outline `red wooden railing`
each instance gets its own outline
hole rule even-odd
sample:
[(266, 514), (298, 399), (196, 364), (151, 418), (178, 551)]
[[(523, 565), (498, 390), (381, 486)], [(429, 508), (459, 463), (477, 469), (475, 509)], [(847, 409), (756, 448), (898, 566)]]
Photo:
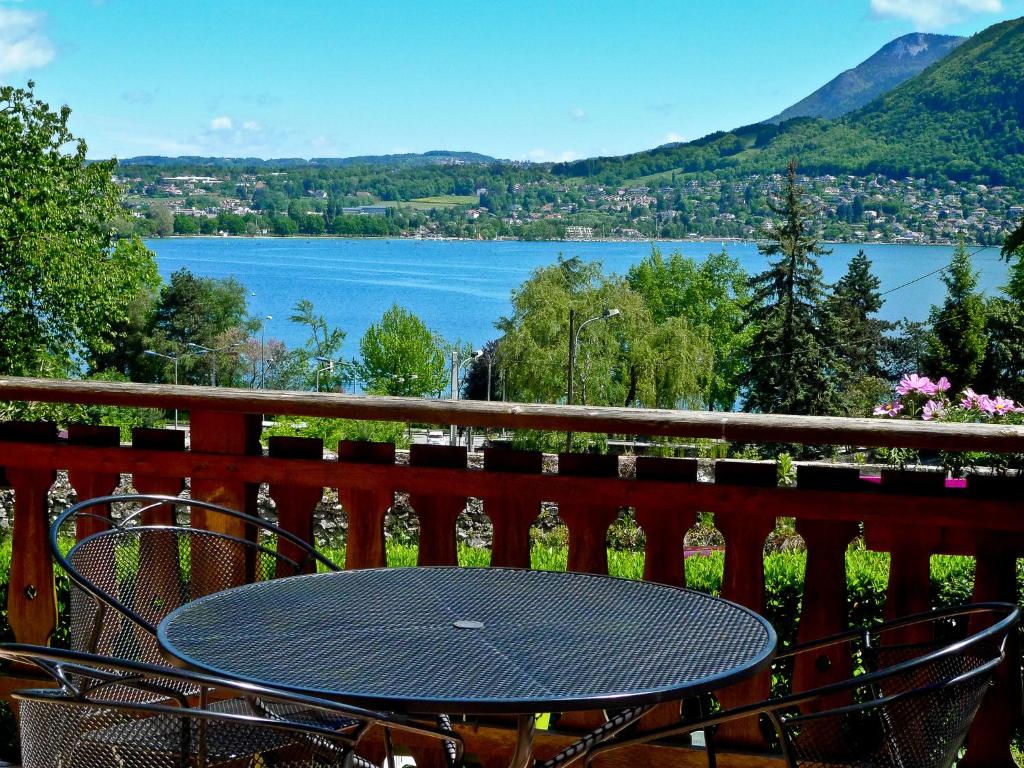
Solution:
[[(880, 483), (865, 482), (854, 467), (799, 466), (797, 488), (778, 488), (773, 463), (715, 461), (713, 482), (698, 481), (696, 460), (639, 457), (634, 477), (620, 478), (616, 456), (560, 455), (557, 473), (543, 473), (540, 454), (502, 449), (485, 450), (483, 468), (469, 468), (464, 448), (414, 445), (407, 465), (396, 463), (393, 445), (349, 442), (336, 446), (338, 459), (326, 460), (318, 439), (270, 438), (267, 452), (260, 445), (261, 413), (477, 426), (718, 438), (742, 441), (1024, 452), (1024, 428), (870, 420), (439, 401), (148, 385), (0, 378), (0, 400), (177, 408), (191, 413), (191, 445), (186, 451), (182, 432), (138, 428), (129, 446), (120, 444), (117, 428), (71, 425), (64, 439), (52, 423), (0, 422), (0, 468), (16, 499), (8, 606), (10, 626), (20, 642), (47, 643), (57, 621), (51, 560), (47, 548), (47, 494), (58, 470), (66, 470), (80, 498), (111, 493), (126, 473), (138, 492), (178, 494), (189, 477), (193, 496), (255, 512), (258, 484), (266, 482), (277, 504), (280, 525), (309, 540), (314, 510), (325, 488), (335, 488), (348, 517), (347, 568), (385, 566), (384, 519), (396, 492), (407, 492), (420, 524), (419, 564), (456, 563), (455, 523), (469, 496), (479, 498), (493, 525), (492, 565), (530, 566), (529, 529), (544, 502), (554, 502), (569, 531), (569, 569), (606, 573), (606, 531), (622, 508), (633, 508), (646, 534), (645, 579), (684, 585), (683, 537), (699, 511), (711, 512), (726, 542), (723, 596), (758, 610), (764, 610), (763, 544), (778, 517), (793, 517), (807, 547), (806, 585), (797, 633), (805, 639), (846, 628), (846, 581), (843, 552), (862, 527), (868, 547), (892, 553), (886, 610), (892, 616), (929, 607), (929, 557), (935, 553), (976, 556), (975, 600), (1016, 600), (1016, 559), (1024, 553), (1024, 486), (1017, 477), (971, 476), (963, 487), (947, 488), (941, 473), (885, 472)], [(1011, 660), (1003, 666), (971, 734), (964, 766), (1011, 766), (1010, 739), (1021, 714), (1019, 649), (1014, 641)], [(723, 765), (778, 765), (767, 753), (754, 720), (721, 733)], [(487, 766), (503, 764), (515, 737), (499, 723), (464, 728), (470, 750)], [(700, 765), (705, 759), (699, 750), (654, 746), (608, 756), (600, 765)], [(722, 702), (732, 704), (768, 695), (769, 679), (764, 675), (720, 693)], [(848, 671), (839, 663), (826, 670), (802, 665), (794, 671), (794, 686), (802, 690)], [(550, 732), (539, 737), (538, 753), (554, 752), (571, 737)], [(26, 681), (10, 676), (0, 682), (3, 696)], [(433, 756), (423, 752), (420, 765), (432, 765)]]

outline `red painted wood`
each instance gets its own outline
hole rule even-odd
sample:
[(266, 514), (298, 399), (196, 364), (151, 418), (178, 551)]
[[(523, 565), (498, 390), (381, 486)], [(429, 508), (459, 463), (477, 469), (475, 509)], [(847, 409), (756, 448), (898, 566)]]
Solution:
[[(314, 545), (313, 524), (314, 512), (323, 495), (323, 489), (291, 483), (274, 483), (269, 485), (269, 496), (275, 501), (279, 527), (310, 544)], [(269, 438), (269, 456), (282, 458), (323, 459), (323, 444), (322, 439), (277, 436)], [(283, 539), (276, 544), (279, 553), (297, 562), (301, 561), (306, 555), (295, 545)], [(285, 563), (279, 562), (277, 566), (277, 577), (292, 575)], [(316, 571), (316, 562), (308, 562), (302, 572), (310, 573)]]
[[(454, 491), (439, 485), (433, 493), (410, 493), (410, 504), (418, 516), (420, 528), (420, 539), (418, 557), (418, 565), (457, 565), (456, 520), (466, 506), (467, 496), (454, 487)], [(443, 467), (465, 469), (467, 459), (466, 448), (458, 446), (439, 446), (423, 444), (413, 444), (410, 448), (410, 466)]]
[[(102, 473), (71, 467), (68, 471), (69, 482), (75, 490), (79, 501), (112, 494), (118, 486), (120, 478), (118, 473)], [(120, 443), (120, 429), (115, 426), (101, 426), (74, 424), (68, 427), (68, 443), (96, 447), (117, 447)], [(87, 536), (106, 529), (104, 522), (93, 517), (83, 517), (75, 520), (76, 532), (76, 539), (80, 541)], [(110, 509), (107, 504), (104, 508), (94, 507), (89, 510), (91, 514), (105, 514), (109, 519)]]
[[(763, 559), (764, 542), (774, 527), (777, 510), (766, 508), (744, 512), (724, 511), (715, 513), (715, 525), (723, 535), (726, 541), (722, 596), (760, 613), (764, 612), (765, 594)], [(715, 465), (715, 484), (751, 487), (772, 487), (776, 484), (777, 472), (775, 465), (756, 462), (718, 461)], [(749, 680), (718, 692), (717, 697), (723, 706), (727, 708), (766, 699), (770, 692), (770, 672), (765, 672)], [(719, 730), (718, 741), (723, 744), (755, 749), (764, 749), (765, 743), (758, 721), (756, 717), (725, 725)]]
[(356, 488), (346, 483), (347, 479), (358, 472), (362, 464), (376, 464), (394, 468), (395, 462), (395, 448), (393, 444), (362, 441), (342, 441), (338, 446), (338, 460), (346, 462), (342, 480), (338, 485), (339, 501), (348, 516), (348, 534), (345, 565), (347, 569), (381, 567), (386, 566), (384, 523), (387, 512), (394, 502), (394, 488), (389, 485), (379, 485), (369, 488)]
[[(491, 565), (495, 567), (512, 567), (529, 568), (531, 564), (530, 528), (540, 512), (541, 497), (535, 493), (524, 493), (497, 481), (493, 486), (493, 491), (482, 497), (485, 511), (493, 525)], [(484, 448), (484, 470), (500, 473), (541, 474), (543, 457), (539, 451), (519, 451), (504, 449)]]
[(696, 483), (698, 466), (696, 459), (680, 459), (649, 457), (637, 457), (636, 462), (636, 478), (638, 482), (655, 480), (681, 483), (678, 493), (664, 496), (657, 503), (638, 504), (635, 510), (637, 522), (644, 529), (646, 543), (645, 548), (644, 580), (685, 587), (684, 537), (695, 521), (697, 510), (692, 501), (688, 502), (687, 484)]
[[(617, 517), (620, 508), (601, 494), (595, 492), (585, 483), (579, 483), (575, 493), (557, 497), (559, 515), (569, 530), (568, 570), (607, 575), (607, 530)], [(616, 477), (618, 473), (617, 457), (609, 455), (562, 453), (559, 457), (558, 472), (560, 476), (595, 478), (600, 477)]]
[[(132, 449), (136, 451), (152, 451), (185, 452), (185, 431), (135, 427), (132, 431)], [(185, 487), (185, 476), (162, 475), (151, 472), (135, 471), (132, 475), (132, 484), (137, 493), (176, 496), (180, 495)], [(161, 506), (147, 512), (143, 519), (146, 524), (172, 524), (174, 515), (171, 507)]]

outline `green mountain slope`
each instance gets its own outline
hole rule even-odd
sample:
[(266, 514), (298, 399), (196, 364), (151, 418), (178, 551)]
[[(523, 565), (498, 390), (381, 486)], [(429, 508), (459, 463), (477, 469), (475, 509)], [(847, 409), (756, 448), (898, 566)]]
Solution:
[(883, 173), (890, 176), (938, 176), (961, 180), (975, 178), (992, 184), (1024, 185), (1024, 39), (1024, 18), (996, 24), (966, 41), (942, 60), (865, 107), (835, 121), (802, 117), (776, 125), (760, 124), (709, 135), (697, 141), (614, 158), (594, 158), (553, 166), (553, 172), (562, 176), (580, 176), (611, 182), (665, 172), (763, 173), (783, 171), (790, 157), (797, 157), (803, 170), (810, 173)]
[(918, 74), (932, 64), (942, 59), (966, 39), (961, 37), (934, 34), (912, 33), (889, 42), (870, 57), (855, 67), (845, 71), (808, 96), (767, 121), (777, 124), (796, 117), (820, 117), (834, 119), (862, 107)]

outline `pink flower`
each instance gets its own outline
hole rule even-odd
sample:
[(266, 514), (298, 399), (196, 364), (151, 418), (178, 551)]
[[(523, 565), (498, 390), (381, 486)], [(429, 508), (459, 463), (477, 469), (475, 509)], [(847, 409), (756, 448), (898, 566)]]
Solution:
[(996, 412), (996, 408), (995, 401), (987, 395), (976, 395), (976, 405), (981, 411), (989, 415), (994, 415)]
[(947, 378), (943, 375), (934, 385), (937, 392), (945, 392), (949, 390), (951, 386), (951, 384)]
[(965, 409), (980, 408), (980, 399), (988, 396), (980, 395), (970, 388), (966, 388), (961, 394), (962, 398), (960, 405)]
[(997, 397), (989, 401), (991, 405), (991, 411), (988, 411), (993, 415), (1004, 415), (1007, 413), (1018, 412), (1012, 399), (997, 396)]
[(903, 409), (903, 405), (898, 401), (893, 401), (893, 402), (882, 404), (876, 407), (873, 412), (873, 415), (878, 416), (883, 416), (896, 417)]
[(896, 389), (897, 394), (904, 396), (911, 394), (918, 393), (930, 396), (935, 394), (937, 390), (936, 385), (927, 377), (922, 377), (915, 373), (904, 375)]
[(932, 400), (928, 400), (923, 407), (922, 416), (922, 420), (930, 420), (941, 417), (945, 411), (944, 403)]

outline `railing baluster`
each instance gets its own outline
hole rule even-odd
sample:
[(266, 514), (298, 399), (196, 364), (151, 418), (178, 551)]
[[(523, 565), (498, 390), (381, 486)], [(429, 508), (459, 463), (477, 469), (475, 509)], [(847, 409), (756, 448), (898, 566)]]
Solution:
[[(339, 502), (347, 514), (348, 525), (345, 567), (349, 569), (381, 567), (386, 566), (386, 556), (384, 526), (385, 517), (394, 500), (394, 488), (355, 488), (345, 483), (344, 476), (338, 487)], [(341, 441), (338, 446), (338, 461), (347, 463), (344, 472), (356, 472), (359, 464), (379, 464), (395, 466), (395, 446), (391, 443), (362, 441)]]
[[(95, 472), (71, 467), (68, 471), (69, 483), (75, 491), (78, 499), (83, 500), (111, 494), (119, 484), (120, 477), (118, 473)], [(86, 445), (94, 447), (114, 447), (120, 445), (120, 429), (115, 426), (101, 426), (74, 424), (68, 427), (68, 443), (76, 445)], [(75, 536), (80, 541), (90, 534), (107, 529), (102, 521), (88, 517), (81, 517), (75, 520), (76, 531)], [(89, 511), (95, 514), (104, 513), (109, 517), (110, 509), (108, 504), (104, 510), (94, 508)]]
[[(417, 515), (420, 527), (420, 535), (418, 565), (457, 565), (456, 520), (466, 506), (467, 495), (438, 488), (436, 492), (410, 494), (410, 503)], [(466, 468), (467, 448), (459, 446), (439, 446), (424, 444), (412, 444), (410, 448), (410, 466), (433, 467)]]
[[(760, 613), (764, 613), (765, 595), (763, 556), (764, 542), (774, 526), (779, 509), (729, 509), (715, 514), (715, 525), (725, 538), (725, 558), (722, 591), (722, 597), (734, 601)], [(715, 484), (754, 487), (775, 487), (777, 483), (777, 470), (774, 463), (723, 461), (715, 462)], [(725, 688), (716, 694), (724, 708), (766, 699), (770, 691), (770, 672), (766, 671), (747, 681)], [(751, 748), (764, 748), (764, 740), (756, 716), (722, 726), (717, 737), (720, 743)]]
[[(977, 768), (992, 766), (1010, 768), (1016, 765), (1010, 749), (1010, 743), (1020, 718), (1022, 702), (1020, 632), (1011, 632), (1007, 640), (1006, 661), (998, 668), (994, 684), (988, 691), (968, 736), (966, 757), (958, 763), (963, 768)], [(1024, 542), (1019, 535), (1011, 536), (980, 532), (977, 537), (975, 582), (972, 599), (976, 602), (993, 601), (1018, 602), (1018, 597), (1016, 559), (1024, 553)], [(1024, 482), (1019, 478), (987, 476), (969, 476), (967, 493), (974, 498), (996, 498), (1015, 504), (1020, 510), (1024, 499)]]
[[(538, 516), (541, 500), (539, 495), (525, 495), (509, 493), (498, 484), (494, 487), (494, 491), (483, 497), (484, 510), (493, 525), (491, 565), (497, 567), (510, 567), (529, 568), (531, 564), (530, 528)], [(543, 455), (538, 451), (519, 451), (506, 449), (484, 448), (484, 469), (488, 471), (538, 474), (542, 472)]]
[[(185, 448), (185, 431), (145, 428), (135, 428), (132, 432), (132, 449), (177, 451), (182, 452)], [(185, 486), (185, 477), (171, 477), (150, 471), (143, 472), (136, 470), (132, 476), (132, 485), (138, 493), (174, 496), (180, 495)], [(174, 511), (170, 507), (162, 505), (144, 513), (143, 521), (147, 524), (173, 524)]]
[[(608, 574), (607, 547), (607, 533), (610, 526), (616, 519), (619, 507), (600, 494), (590, 493), (585, 483), (581, 484), (571, 496), (557, 499), (559, 515), (569, 530), (568, 570), (601, 574)], [(563, 453), (559, 455), (558, 475), (578, 477), (618, 477), (618, 461), (615, 455)]]
[[(840, 632), (847, 628), (847, 586), (845, 556), (850, 543), (858, 535), (859, 527), (856, 522), (797, 519), (795, 528), (805, 541), (807, 555), (802, 604), (797, 636), (798, 642), (806, 642)], [(817, 657), (802, 653), (795, 661), (792, 682), (792, 691), (803, 691), (849, 677), (853, 672), (849, 649), (841, 646), (823, 650)], [(797, 490), (822, 490), (855, 491), (861, 486), (858, 469), (812, 466), (799, 466), (797, 472)]]
[[(16, 640), (21, 643), (46, 645), (56, 626), (57, 614), (53, 566), (48, 540), (49, 520), (48, 493), (56, 478), (56, 469), (30, 469), (6, 466), (6, 477), (14, 491), (14, 525), (7, 600), (8, 622)], [(0, 422), (0, 439), (18, 442), (54, 443), (58, 434), (55, 425), (47, 422)]]
[[(230, 479), (230, 456), (259, 455), (263, 452), (260, 442), (261, 416), (254, 414), (242, 414), (207, 411), (192, 411), (190, 419), (192, 452), (224, 455), (219, 477), (192, 477), (191, 494), (196, 499), (215, 503), (253, 515), (257, 514), (258, 485)], [(192, 580), (193, 598), (230, 585), (244, 583), (255, 579), (256, 560), (248, 548), (244, 557), (225, 556), (224, 547), (196, 543), (192, 547)], [(251, 538), (253, 534), (241, 520), (218, 513), (192, 509), (192, 526), (243, 538)]]
[[(278, 525), (282, 529), (297, 536), (309, 544), (314, 544), (313, 521), (316, 508), (323, 496), (323, 488), (295, 483), (271, 483), (268, 491), (276, 506)], [(323, 459), (323, 443), (321, 439), (280, 436), (269, 437), (268, 455), (275, 458)], [(277, 542), (277, 552), (298, 562), (304, 556), (297, 546), (283, 539)], [(284, 562), (277, 561), (277, 576), (294, 575)], [(302, 571), (307, 573), (316, 571), (316, 562), (306, 562)]]
[[(677, 586), (685, 586), (685, 563), (683, 552), (685, 535), (694, 523), (698, 509), (685, 501), (685, 485), (676, 496), (659, 499), (657, 504), (636, 507), (636, 520), (645, 532), (645, 552), (644, 579)], [(650, 457), (637, 457), (636, 462), (636, 481), (641, 482), (653, 480), (692, 483), (697, 481), (698, 465), (696, 459), (681, 459)]]

